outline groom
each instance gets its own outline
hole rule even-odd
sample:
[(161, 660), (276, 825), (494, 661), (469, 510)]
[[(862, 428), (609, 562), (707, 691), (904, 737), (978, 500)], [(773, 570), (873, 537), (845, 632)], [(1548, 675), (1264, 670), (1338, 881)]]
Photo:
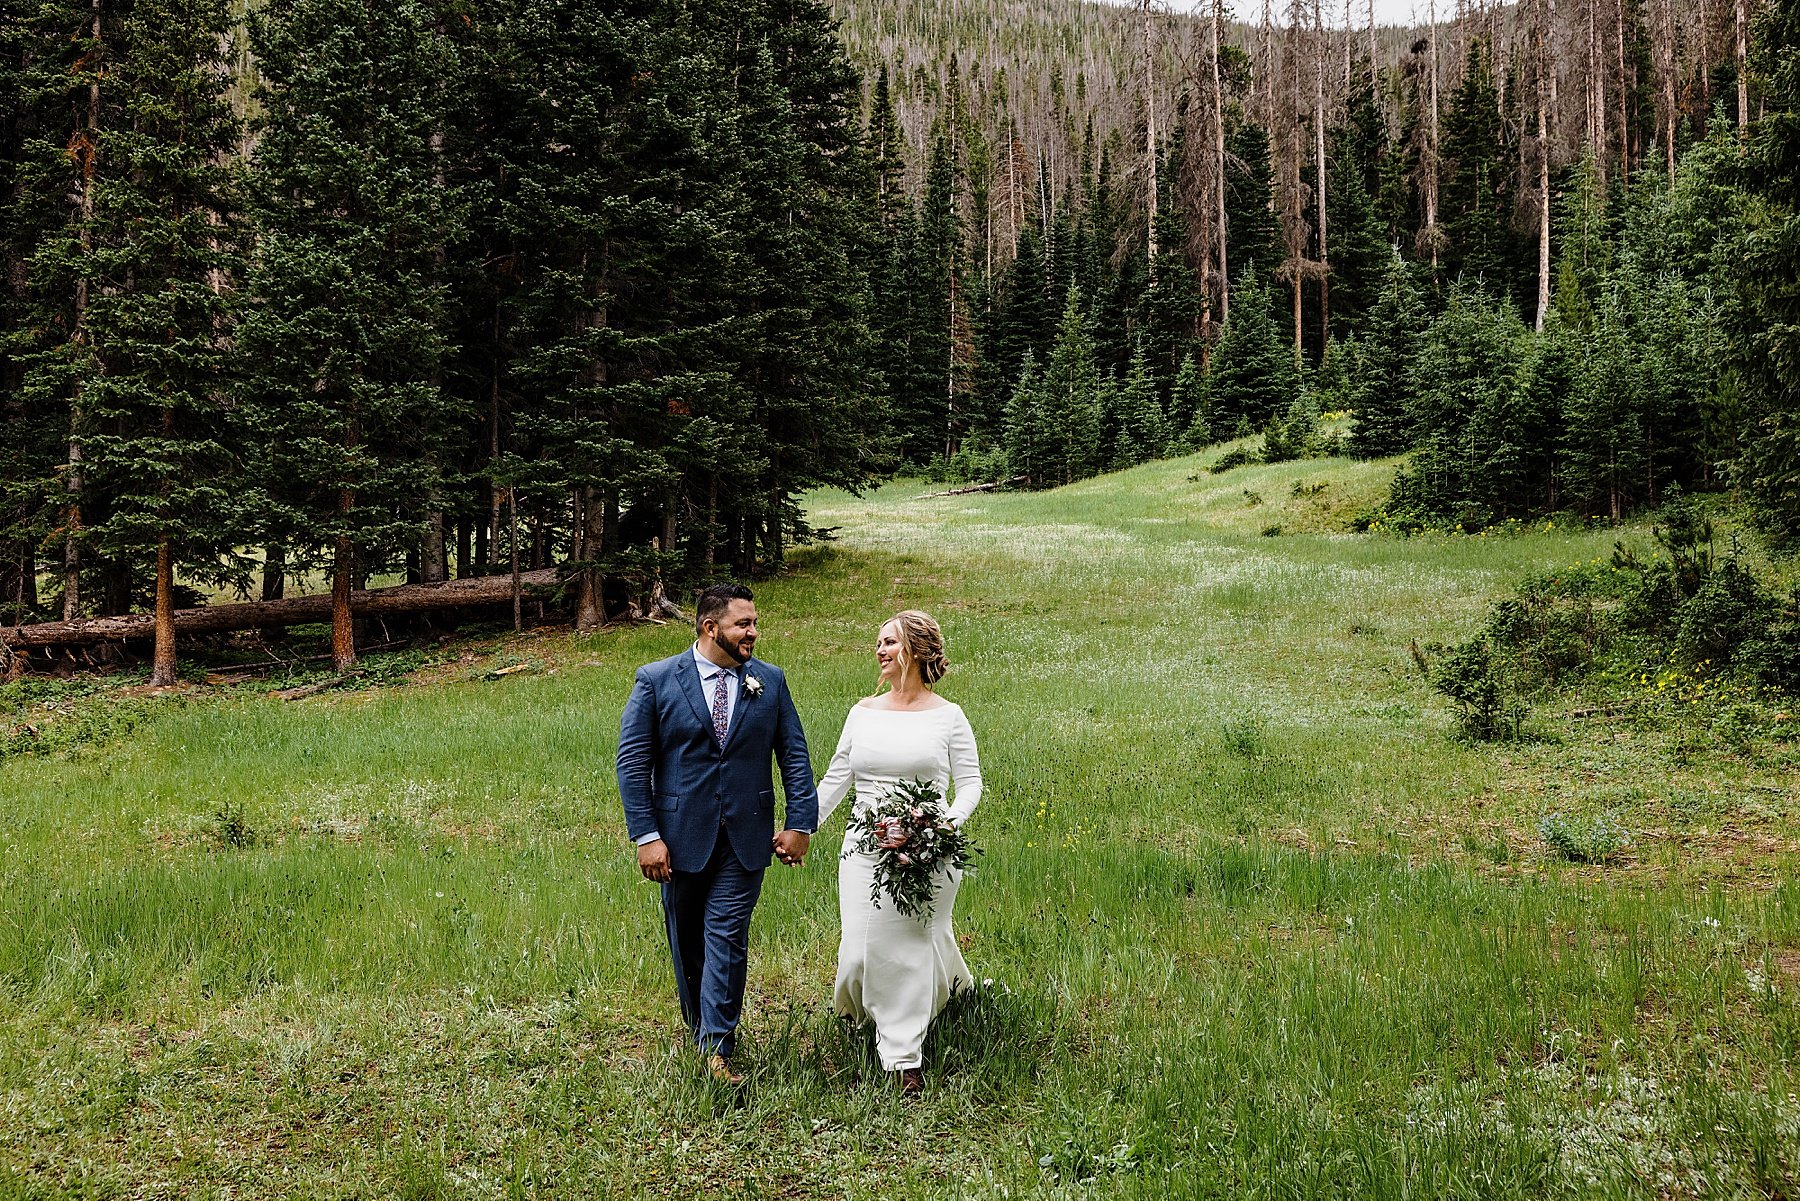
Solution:
[[(715, 1079), (736, 1085), (742, 1079), (729, 1067), (746, 984), (749, 923), (772, 851), (791, 867), (801, 864), (817, 821), (817, 799), (805, 736), (781, 670), (752, 657), (757, 616), (751, 590), (739, 584), (719, 584), (700, 593), (695, 614), (697, 641), (679, 654), (639, 669), (622, 716), (616, 774), (626, 820), (644, 878), (659, 882), (681, 1012)], [(775, 834), (771, 755), (780, 763), (785, 793), (784, 830)]]

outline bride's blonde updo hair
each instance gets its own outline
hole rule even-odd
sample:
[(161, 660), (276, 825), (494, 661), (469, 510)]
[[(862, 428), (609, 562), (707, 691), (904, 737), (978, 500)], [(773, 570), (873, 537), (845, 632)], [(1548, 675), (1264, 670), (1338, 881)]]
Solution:
[(908, 666), (915, 667), (923, 684), (933, 685), (943, 677), (949, 665), (945, 652), (942, 631), (937, 621), (923, 611), (907, 610), (898, 613), (890, 620), (900, 627), (900, 658), (903, 669)]

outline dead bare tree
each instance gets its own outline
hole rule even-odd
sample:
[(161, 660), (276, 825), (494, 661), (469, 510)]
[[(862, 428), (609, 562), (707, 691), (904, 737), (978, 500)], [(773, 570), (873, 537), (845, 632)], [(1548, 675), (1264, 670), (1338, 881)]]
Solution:
[(1313, 126), (1315, 149), (1316, 223), (1318, 249), (1317, 266), (1319, 289), (1321, 348), (1328, 343), (1330, 306), (1329, 295), (1330, 272), (1327, 233), (1327, 174), (1325, 150), (1325, 128), (1326, 122), (1324, 76), (1328, 45), (1320, 0), (1314, 0), (1315, 54)]
[(1147, 256), (1151, 287), (1155, 286), (1155, 266), (1158, 253), (1157, 231), (1159, 195), (1158, 180), (1158, 150), (1157, 141), (1152, 0), (1141, 0), (1143, 96), (1146, 129), (1145, 136), (1145, 165), (1147, 232)]
[(1553, 37), (1553, 0), (1539, 0), (1535, 6), (1536, 92), (1537, 108), (1536, 121), (1537, 187), (1539, 192), (1538, 233), (1538, 292), (1534, 327), (1539, 334), (1543, 331), (1550, 302), (1550, 279), (1551, 195), (1549, 179), (1550, 153), (1548, 99), (1553, 83), (1550, 43)]

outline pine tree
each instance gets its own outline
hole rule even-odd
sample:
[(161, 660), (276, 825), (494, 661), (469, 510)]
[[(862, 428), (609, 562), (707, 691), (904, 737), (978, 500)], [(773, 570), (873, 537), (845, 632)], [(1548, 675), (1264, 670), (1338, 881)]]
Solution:
[(1577, 165), (1556, 206), (1556, 229), (1551, 243), (1558, 249), (1553, 303), (1565, 325), (1584, 330), (1592, 320), (1592, 309), (1611, 260), (1611, 246), (1607, 239), (1606, 193), (1595, 162), (1590, 156)]
[(1060, 439), (1035, 352), (1027, 350), (1018, 379), (1008, 399), (1005, 420), (1005, 446), (1009, 474), (1020, 479), (1029, 488), (1050, 487), (1059, 478), (1061, 467)]
[(1046, 268), (1036, 227), (1027, 225), (1018, 238), (1013, 260), (1007, 265), (991, 298), (979, 342), (980, 352), (976, 375), (976, 397), (983, 412), (1001, 411), (1016, 384), (1026, 354), (1035, 351), (1041, 363), (1056, 333), (1056, 311), (1046, 285)]
[(1378, 297), (1392, 250), (1392, 236), (1376, 201), (1382, 165), (1387, 155), (1385, 128), (1367, 67), (1359, 60), (1354, 86), (1346, 99), (1347, 119), (1329, 130), (1330, 152), (1327, 189), (1331, 199), (1330, 284), (1332, 331), (1353, 335), (1366, 329), (1366, 314)]
[(1057, 337), (1041, 377), (1046, 409), (1056, 423), (1060, 445), (1049, 457), (1047, 485), (1064, 484), (1093, 475), (1103, 468), (1109, 448), (1103, 440), (1102, 383), (1079, 286), (1070, 284)]
[(1450, 276), (1483, 281), (1490, 294), (1512, 299), (1521, 285), (1519, 266), (1523, 260), (1518, 236), (1512, 231), (1513, 198), (1512, 175), (1486, 41), (1478, 38), (1470, 43), (1467, 66), (1444, 123), (1442, 208), (1446, 240), (1443, 264)]
[(1189, 452), (1203, 448), (1216, 440), (1211, 425), (1210, 399), (1204, 374), (1194, 353), (1190, 350), (1183, 358), (1171, 387), (1168, 425), (1183, 450)]
[(1766, 114), (1750, 128), (1745, 163), (1746, 187), (1757, 200), (1735, 276), (1742, 317), (1732, 335), (1733, 359), (1746, 384), (1754, 430), (1736, 470), (1772, 538), (1781, 545), (1800, 544), (1800, 170), (1800, 0), (1771, 0), (1758, 23), (1754, 63), (1764, 83)]
[(943, 455), (952, 421), (951, 397), (958, 384), (952, 369), (952, 326), (957, 314), (962, 232), (957, 202), (959, 191), (953, 143), (947, 130), (937, 132), (911, 238), (902, 250), (900, 279), (905, 299), (901, 324), (906, 352), (899, 379), (892, 379), (894, 421), (906, 461), (921, 465)]
[(55, 482), (70, 432), (67, 390), (30, 396), (24, 386), (32, 354), (69, 345), (56, 334), (67, 327), (68, 292), (53, 296), (31, 261), (65, 215), (81, 148), (65, 125), (76, 87), (87, 83), (76, 63), (82, 52), (79, 13), (51, 6), (11, 4), (0, 19), (0, 626), (39, 618), (39, 552), (59, 526)]
[(1230, 114), (1237, 119), (1228, 127), (1226, 153), (1227, 258), (1235, 277), (1241, 277), (1247, 267), (1265, 274), (1272, 271), (1284, 256), (1280, 223), (1273, 207), (1274, 178), (1268, 130), (1235, 110)]
[(1563, 442), (1559, 453), (1568, 499), (1579, 511), (1617, 521), (1643, 496), (1639, 488), (1647, 469), (1645, 446), (1648, 431), (1641, 402), (1642, 370), (1628, 328), (1628, 317), (1619, 288), (1608, 288), (1594, 314), (1592, 330), (1583, 338), (1584, 365), (1565, 407)]
[(438, 487), (429, 456), (421, 456), (417, 433), (446, 425), (440, 379), (447, 349), (442, 251), (459, 217), (444, 182), (432, 141), (448, 120), (437, 80), (456, 76), (455, 56), (431, 8), (414, 0), (273, 0), (258, 13), (253, 28), (262, 78), (263, 124), (256, 150), (258, 247), (238, 342), (247, 372), (257, 471), (270, 495), (270, 542), (325, 548), (333, 584), (333, 665), (344, 671), (356, 661), (350, 594), (361, 577), (416, 544), (423, 521), (422, 498)]
[(1424, 517), (1456, 521), (1471, 528), (1492, 521), (1491, 493), (1484, 475), (1492, 447), (1492, 423), (1484, 429), (1482, 415), (1512, 409), (1521, 346), (1529, 336), (1509, 304), (1495, 302), (1481, 287), (1464, 279), (1450, 286), (1445, 311), (1432, 323), (1408, 372), (1408, 422), (1418, 451), (1409, 467), (1396, 478), (1392, 507)]
[[(781, 563), (787, 527), (804, 532), (791, 511), (793, 494), (821, 485), (854, 486), (866, 477), (870, 454), (864, 366), (869, 357), (867, 317), (869, 286), (855, 252), (868, 233), (852, 201), (856, 150), (851, 101), (857, 83), (837, 44), (830, 11), (815, 0), (765, 0), (734, 17), (729, 25), (747, 36), (739, 43), (742, 60), (726, 63), (738, 111), (732, 173), (725, 181), (740, 231), (738, 266), (728, 273), (727, 306), (745, 337), (732, 339), (731, 373), (747, 386), (767, 466), (760, 479), (763, 548), (770, 563)], [(969, 428), (970, 414), (962, 408), (944, 414), (958, 442)], [(701, 385), (666, 372), (657, 377), (654, 391)], [(966, 383), (958, 366), (959, 403), (966, 401)]]
[(1207, 383), (1211, 406), (1210, 418), (1212, 433), (1217, 437), (1239, 436), (1237, 432), (1262, 428), (1274, 416), (1284, 413), (1299, 392), (1299, 379), (1291, 345), (1278, 326), (1269, 289), (1247, 260), (1234, 288), (1232, 310), (1212, 358)]
[(60, 230), (43, 225), (27, 271), (28, 287), (46, 303), (37, 312), (48, 319), (22, 358), (18, 400), (28, 442), (42, 454), (47, 421), (62, 419), (70, 448), (65, 522), (72, 545), (65, 581), (65, 613), (75, 607), (80, 566), (75, 549), (97, 551), (107, 570), (105, 610), (121, 611), (148, 591), (156, 612), (153, 683), (174, 684), (177, 669), (173, 622), (178, 565), (191, 577), (214, 583), (235, 575), (220, 553), (242, 529), (224, 398), (225, 290), (231, 264), (232, 180), (224, 161), (239, 142), (236, 121), (225, 98), (227, 17), (222, 0), (145, 0), (123, 13), (95, 8), (78, 44), (87, 86), (76, 93), (70, 144), (78, 173), (77, 202)]
[(892, 101), (887, 64), (880, 67), (871, 102), (865, 141), (867, 146), (878, 199), (878, 217), (883, 225), (891, 225), (898, 206), (905, 201), (904, 183), (905, 165), (903, 153), (904, 139)]
[(1352, 380), (1354, 420), (1349, 441), (1351, 453), (1359, 457), (1372, 458), (1401, 453), (1413, 444), (1413, 433), (1408, 402), (1410, 375), (1427, 322), (1424, 308), (1409, 265), (1396, 251), (1390, 251), (1388, 266), (1378, 300), (1368, 320)]
[(1115, 407), (1110, 423), (1115, 430), (1110, 469), (1117, 470), (1159, 458), (1164, 454), (1168, 440), (1167, 429), (1147, 356), (1141, 349), (1133, 357), (1129, 374), (1123, 384), (1113, 386), (1111, 398)]

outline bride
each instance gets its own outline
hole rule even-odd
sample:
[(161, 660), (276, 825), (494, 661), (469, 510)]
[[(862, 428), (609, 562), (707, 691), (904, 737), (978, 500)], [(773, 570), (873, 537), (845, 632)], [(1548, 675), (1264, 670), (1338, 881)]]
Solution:
[[(950, 805), (946, 814), (959, 829), (979, 804), (982, 783), (973, 734), (961, 707), (936, 695), (934, 686), (948, 667), (939, 623), (921, 611), (899, 613), (880, 628), (875, 652), (885, 690), (851, 707), (829, 768), (818, 785), (820, 827), (854, 786), (859, 813), (875, 805), (899, 780), (933, 780)], [(899, 1073), (903, 1093), (917, 1093), (923, 1089), (922, 1047), (929, 1024), (953, 992), (972, 987), (973, 980), (958, 947), (951, 916), (961, 874), (948, 868), (938, 877), (928, 920), (902, 914), (891, 900), (876, 908), (870, 900), (875, 860), (846, 840), (839, 873), (839, 901), (842, 930), (835, 990), (836, 1011), (860, 1024), (874, 1021), (878, 1054), (885, 1070)]]

